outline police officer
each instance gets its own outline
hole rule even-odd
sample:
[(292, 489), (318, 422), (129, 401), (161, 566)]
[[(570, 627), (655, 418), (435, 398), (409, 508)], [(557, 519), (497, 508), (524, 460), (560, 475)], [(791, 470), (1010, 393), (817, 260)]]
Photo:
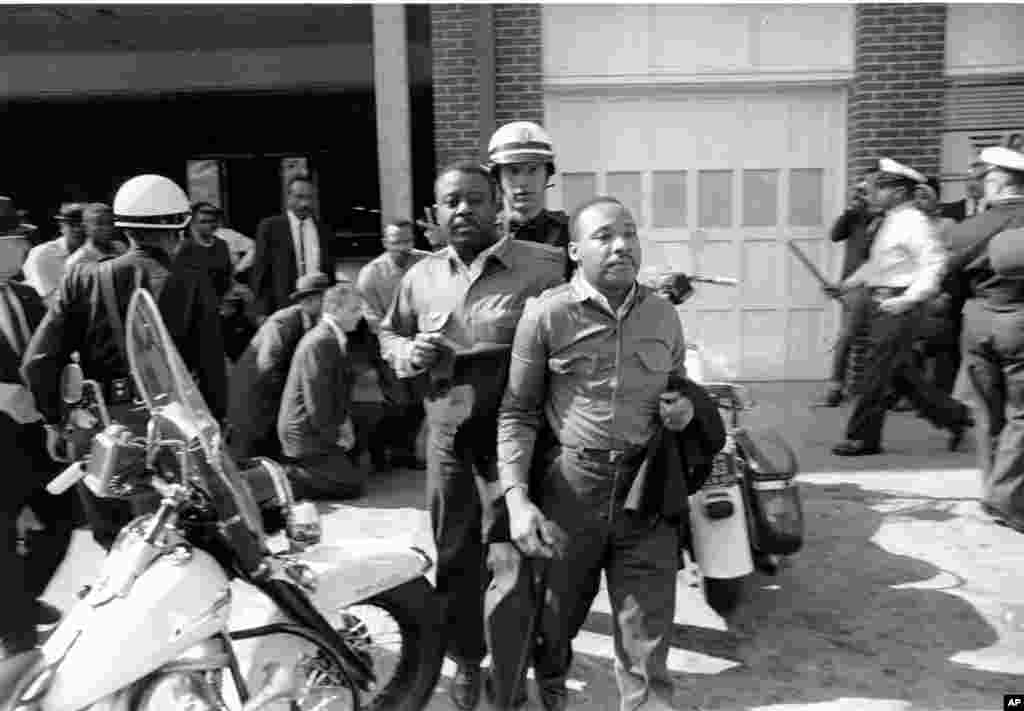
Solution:
[(549, 179), (555, 172), (555, 156), (551, 138), (539, 124), (526, 121), (516, 121), (501, 126), (489, 140), (488, 154), (492, 172), (501, 189), (504, 208), (498, 220), (513, 238), (546, 244), (566, 249), (569, 242), (568, 216), (564, 212), (547, 210), (545, 197)]
[(1024, 154), (1005, 147), (990, 147), (981, 152), (987, 210), (954, 226), (950, 233), (952, 255), (948, 266), (948, 282), (967, 297), (963, 310), (962, 362), (977, 423), (977, 437), (983, 488), (982, 505), (989, 514), (1024, 533), (1024, 268), (1024, 232), (1017, 228), (1024, 227)]
[(908, 396), (922, 415), (935, 425), (950, 432), (949, 447), (955, 451), (971, 421), (966, 407), (925, 379), (914, 362), (913, 345), (926, 302), (938, 293), (947, 255), (927, 217), (912, 203), (915, 187), (926, 183), (926, 178), (916, 170), (887, 158), (879, 160), (879, 171), (872, 181), (871, 202), (886, 215), (872, 244), (869, 260), (841, 283), (842, 291), (866, 286), (870, 295), (870, 337), (873, 344), (869, 370), (855, 398), (844, 440), (833, 447), (832, 452), (840, 456), (861, 456), (881, 453), (882, 434), (889, 396), (892, 391)]
[[(448, 652), (458, 667), (450, 688), (453, 703), (460, 709), (472, 709), (478, 705), (482, 687), (480, 664), (486, 653), (483, 625), (484, 549), (482, 540), (483, 510), (474, 472), (492, 481), (496, 479), (496, 417), (508, 364), (508, 350), (527, 299), (564, 280), (564, 255), (561, 250), (500, 235), (496, 227), (497, 189), (489, 170), (475, 162), (460, 162), (442, 170), (435, 181), (437, 224), (448, 236), (448, 246), (423, 258), (405, 273), (380, 328), (381, 351), (400, 378), (418, 378), (417, 387), (427, 385), (427, 495), (437, 553), (436, 589), (444, 610)], [(490, 344), (467, 362), (472, 345)], [(467, 375), (467, 383), (458, 382), (460, 367)]]
[[(226, 373), (217, 299), (206, 271), (172, 262), (172, 257), (192, 214), (185, 191), (168, 178), (157, 175), (139, 175), (125, 182), (116, 193), (113, 208), (115, 223), (132, 241), (133, 247), (123, 255), (96, 263), (77, 266), (66, 275), (55, 301), (34, 335), (23, 358), (22, 373), (46, 422), (50, 452), (56, 452), (61, 415), (60, 372), (77, 350), (86, 377), (100, 382), (112, 418), (137, 430), (144, 426), (147, 413), (138, 407), (125, 348), (125, 318), (130, 299), (137, 285), (149, 289), (155, 297), (167, 327), (188, 368), (196, 375), (198, 384), (215, 418), (222, 419), (226, 408)], [(132, 507), (118, 500), (99, 500), (84, 490), (83, 499), (96, 541), (108, 549), (119, 530), (132, 516)]]

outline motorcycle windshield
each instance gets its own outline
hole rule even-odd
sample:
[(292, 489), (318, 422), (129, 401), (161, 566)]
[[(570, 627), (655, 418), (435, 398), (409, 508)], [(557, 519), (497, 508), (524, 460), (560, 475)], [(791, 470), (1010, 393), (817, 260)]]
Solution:
[(238, 513), (253, 533), (261, 537), (263, 532), (259, 509), (251, 492), (223, 451), (221, 427), (211, 413), (199, 389), (184, 363), (167, 330), (157, 306), (150, 293), (144, 289), (136, 289), (131, 299), (126, 320), (126, 348), (133, 377), (139, 392), (151, 413), (160, 412), (180, 430), (179, 434), (190, 440), (197, 440), (207, 466), (197, 467), (197, 474), (205, 478), (215, 477), (217, 481), (204, 481), (205, 487), (209, 492), (224, 492), (232, 502), (218, 502), (218, 509), (231, 508), (235, 511), (221, 510), (217, 512), (226, 519)]

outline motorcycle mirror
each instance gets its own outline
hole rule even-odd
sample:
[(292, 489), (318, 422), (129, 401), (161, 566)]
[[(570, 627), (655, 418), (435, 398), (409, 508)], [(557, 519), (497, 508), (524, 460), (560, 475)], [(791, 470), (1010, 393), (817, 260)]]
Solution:
[(82, 400), (84, 388), (84, 373), (80, 365), (76, 362), (72, 362), (65, 366), (61, 373), (60, 384), (61, 395), (64, 402), (69, 405), (78, 403)]

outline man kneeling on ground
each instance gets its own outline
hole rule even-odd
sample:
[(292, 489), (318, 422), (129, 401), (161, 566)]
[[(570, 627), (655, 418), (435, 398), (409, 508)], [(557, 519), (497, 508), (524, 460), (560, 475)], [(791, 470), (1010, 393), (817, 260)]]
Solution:
[(297, 497), (316, 499), (349, 499), (362, 495), (367, 473), (360, 461), (351, 414), (351, 392), (354, 374), (348, 354), (346, 333), (354, 330), (361, 316), (361, 301), (352, 282), (342, 282), (330, 288), (324, 296), (320, 322), (303, 337), (298, 346), (292, 362), (283, 395), (278, 420), (278, 434), (288, 465), (289, 477)]

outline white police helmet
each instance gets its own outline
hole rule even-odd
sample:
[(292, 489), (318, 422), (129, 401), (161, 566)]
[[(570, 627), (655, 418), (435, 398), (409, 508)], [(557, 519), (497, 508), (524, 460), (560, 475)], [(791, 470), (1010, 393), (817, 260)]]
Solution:
[(170, 179), (159, 175), (147, 174), (133, 177), (124, 183), (119, 189), (114, 199), (113, 208), (116, 227), (123, 228), (172, 230), (187, 227), (191, 217), (191, 210), (188, 198), (184, 191)]
[(511, 164), (531, 162), (540, 162), (547, 165), (550, 173), (554, 173), (554, 160), (555, 156), (551, 137), (540, 125), (527, 121), (516, 121), (501, 126), (491, 137), (488, 148), (488, 156), (492, 167)]

